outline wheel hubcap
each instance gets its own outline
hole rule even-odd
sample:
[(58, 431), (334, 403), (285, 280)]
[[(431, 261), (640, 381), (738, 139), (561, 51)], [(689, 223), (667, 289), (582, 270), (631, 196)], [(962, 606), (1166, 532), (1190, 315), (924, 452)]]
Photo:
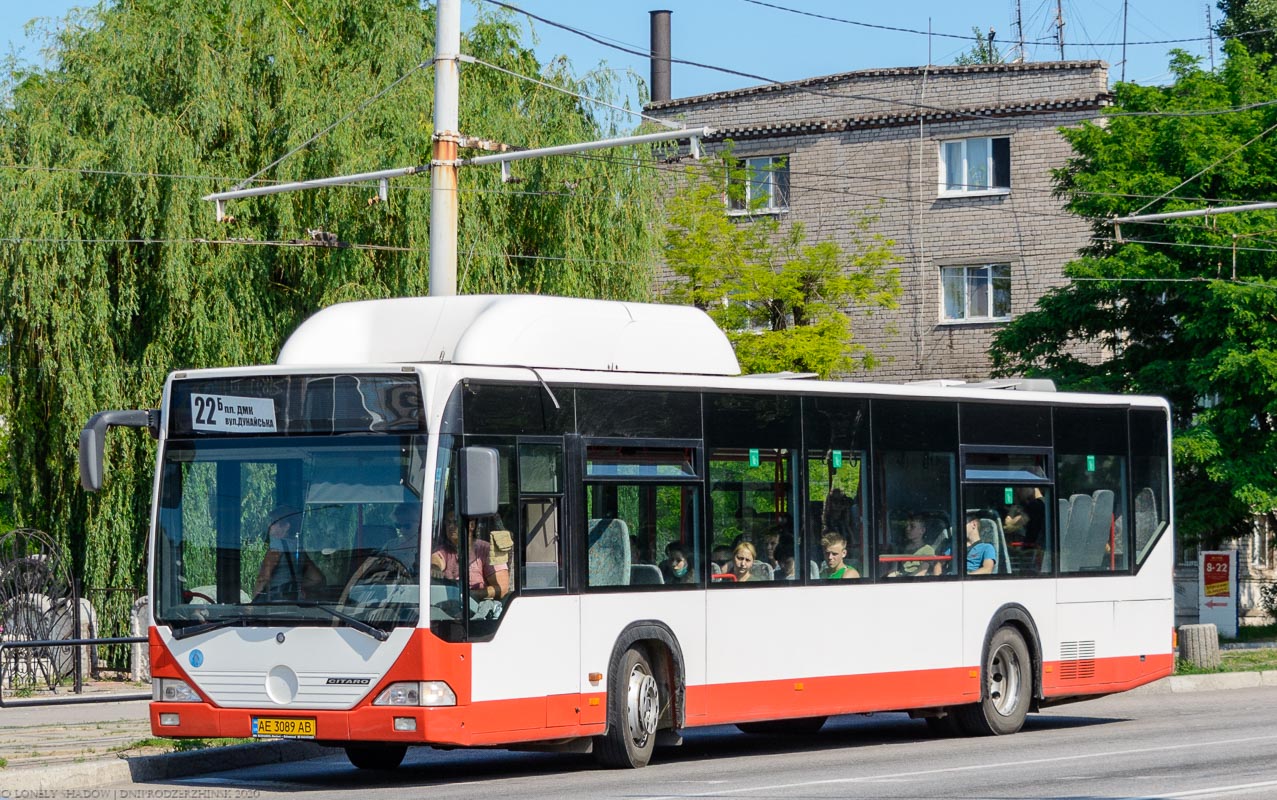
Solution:
[(659, 717), (659, 691), (655, 678), (640, 665), (635, 665), (629, 677), (627, 692), (627, 710), (629, 734), (634, 744), (640, 747), (645, 745), (649, 737), (655, 733)]
[(1004, 644), (992, 655), (988, 671), (988, 696), (997, 712), (1003, 716), (1011, 716), (1016, 710), (1018, 704), (1021, 685), (1021, 667), (1018, 655), (1010, 645)]

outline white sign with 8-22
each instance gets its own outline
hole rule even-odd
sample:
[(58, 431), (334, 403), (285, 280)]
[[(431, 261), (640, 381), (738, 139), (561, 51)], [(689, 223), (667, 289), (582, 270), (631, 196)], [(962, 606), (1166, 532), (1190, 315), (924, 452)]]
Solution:
[(259, 432), (276, 432), (274, 400), (269, 398), (253, 398), (192, 393), (191, 397), (192, 409), (192, 429), (197, 431), (254, 433)]

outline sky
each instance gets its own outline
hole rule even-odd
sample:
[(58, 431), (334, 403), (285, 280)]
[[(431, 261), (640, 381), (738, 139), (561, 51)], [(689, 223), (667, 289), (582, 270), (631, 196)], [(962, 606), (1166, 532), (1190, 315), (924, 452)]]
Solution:
[[(972, 26), (996, 29), (995, 43), (1004, 51), (1017, 49), (1013, 18), (1018, 0), (906, 0), (898, 3), (851, 0), (506, 0), (509, 4), (629, 49), (647, 53), (650, 9), (671, 10), (673, 56), (781, 81), (880, 67), (950, 64), (971, 45)], [(1125, 77), (1129, 81), (1148, 84), (1169, 82), (1167, 50), (1177, 46), (1209, 62), (1207, 11), (1219, 22), (1218, 8), (1200, 0), (1127, 0)], [(1065, 58), (1103, 60), (1110, 65), (1110, 81), (1122, 77), (1123, 0), (1058, 0), (1065, 20)], [(606, 47), (570, 32), (515, 14), (532, 28), (542, 62), (565, 54), (578, 73), (600, 66), (634, 73), (646, 80), (649, 74), (647, 58)], [(0, 42), (28, 63), (41, 63), (39, 36), (29, 39), (23, 30), (36, 15), (53, 26), (72, 8), (93, 5), (82, 0), (0, 0)], [(1026, 42), (1045, 42), (1026, 46), (1028, 60), (1052, 60), (1060, 57), (1055, 41), (1056, 0), (1019, 0)], [(764, 82), (676, 63), (672, 69), (673, 97), (683, 97), (754, 85)], [(475, 19), (476, 0), (463, 0), (463, 29)], [(494, 3), (478, 0), (485, 9), (496, 9)], [(1219, 40), (1215, 41), (1215, 59), (1220, 60)], [(1192, 40), (1175, 43), (1144, 44), (1169, 40)], [(820, 19), (810, 13), (838, 19)]]

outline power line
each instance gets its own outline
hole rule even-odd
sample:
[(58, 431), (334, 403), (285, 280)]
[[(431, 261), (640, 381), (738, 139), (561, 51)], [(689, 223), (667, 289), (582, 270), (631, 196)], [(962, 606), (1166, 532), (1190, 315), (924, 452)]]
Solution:
[[(723, 73), (793, 90), (809, 95), (845, 100), (864, 100), (905, 107), (945, 113), (957, 118), (987, 120), (990, 116), (942, 107), (876, 96), (827, 92), (800, 85), (801, 81), (781, 81), (764, 76), (720, 66), (671, 57), (669, 62)], [(644, 58), (650, 58), (650, 53), (614, 44), (574, 27), (534, 14), (516, 6), (497, 0), (483, 0), (488, 3), (526, 16), (537, 21), (582, 37), (606, 47)]]
[[(859, 27), (933, 37), (977, 41), (976, 36), (952, 34), (863, 22), (839, 17), (811, 12), (760, 0), (743, 0), (743, 2), (784, 12)], [(1207, 41), (1210, 37), (1185, 38), (1141, 41), (1113, 42), (1064, 42), (1064, 46), (1081, 47), (1106, 47), (1126, 45), (1157, 45), (1191, 43)], [(1056, 45), (1061, 43), (1055, 38), (1026, 41), (1026, 44), (1041, 45), (1045, 44)], [(1230, 38), (1270, 32), (1274, 29), (1256, 29), (1231, 35)]]
[(634, 110), (618, 106), (596, 98), (564, 88), (542, 80), (523, 75), (508, 69), (495, 65), (473, 56), (462, 56), (462, 60), (469, 61), (489, 68), (504, 74), (569, 95), (576, 98), (600, 105), (656, 123), (668, 128), (677, 129), (682, 127), (668, 121), (649, 116)]

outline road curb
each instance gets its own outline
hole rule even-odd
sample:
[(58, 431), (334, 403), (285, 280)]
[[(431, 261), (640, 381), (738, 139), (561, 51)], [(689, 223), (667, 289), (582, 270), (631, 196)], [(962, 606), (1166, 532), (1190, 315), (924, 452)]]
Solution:
[(230, 769), (307, 760), (335, 753), (333, 749), (309, 742), (287, 741), (272, 741), (153, 755), (90, 760), (77, 763), (0, 770), (0, 789), (10, 793), (65, 789), (98, 788), (109, 785), (168, 780)]
[(1277, 670), (1255, 671), (1171, 676), (1132, 690), (1128, 694), (1165, 694), (1267, 687), (1277, 687)]

